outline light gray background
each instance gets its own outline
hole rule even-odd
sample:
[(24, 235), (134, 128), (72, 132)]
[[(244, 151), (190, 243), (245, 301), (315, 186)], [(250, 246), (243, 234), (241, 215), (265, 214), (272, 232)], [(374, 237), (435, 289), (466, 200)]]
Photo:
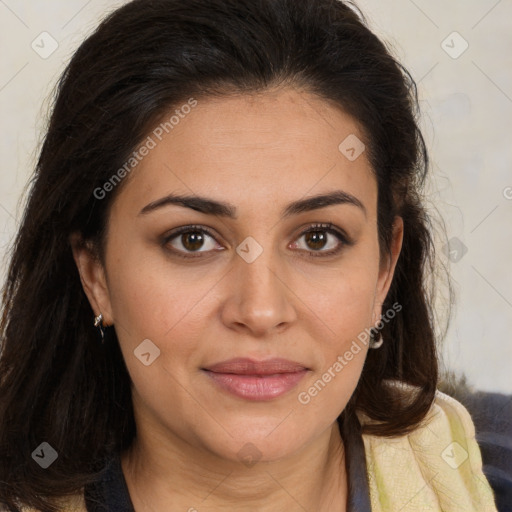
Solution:
[[(512, 173), (511, 169), (512, 83), (512, 2), (508, 0), (362, 0), (358, 2), (373, 29), (388, 42), (393, 52), (408, 69), (419, 85), (423, 130), (430, 149), (433, 175), (427, 193), (428, 205), (445, 218), (452, 260), (446, 255), (445, 239), (435, 239), (441, 262), (449, 264), (458, 299), (442, 350), (444, 367), (466, 374), (469, 382), (478, 389), (511, 393), (512, 329)], [(0, 257), (0, 282), (4, 281), (7, 249), (22, 212), (24, 190), (32, 172), (45, 124), (49, 94), (64, 66), (86, 34), (92, 31), (101, 17), (123, 3), (106, 0), (45, 0), (0, 0), (0, 45), (1, 51), (0, 88), (1, 135), (0, 142)], [(31, 46), (34, 40), (40, 53), (49, 50), (51, 40), (42, 32), (48, 32), (59, 45), (53, 54), (43, 59)], [(443, 311), (443, 297), (440, 293), (437, 306)], [(468, 250), (461, 259), (460, 244)]]

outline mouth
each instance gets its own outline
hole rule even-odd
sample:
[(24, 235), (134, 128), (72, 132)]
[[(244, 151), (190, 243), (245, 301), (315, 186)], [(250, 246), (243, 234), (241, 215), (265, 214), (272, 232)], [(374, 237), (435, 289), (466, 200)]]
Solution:
[(215, 364), (207, 368), (201, 368), (212, 382), (222, 390), (243, 399), (254, 401), (265, 401), (274, 399), (285, 394), (295, 387), (310, 370), (302, 364), (284, 359), (276, 358), (265, 361), (257, 361), (246, 358), (239, 358)]

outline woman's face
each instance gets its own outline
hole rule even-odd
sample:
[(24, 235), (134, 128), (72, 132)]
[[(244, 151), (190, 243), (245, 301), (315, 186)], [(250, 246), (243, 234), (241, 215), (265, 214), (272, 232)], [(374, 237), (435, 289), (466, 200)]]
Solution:
[[(343, 410), (358, 382), (368, 347), (356, 337), (378, 322), (401, 243), (401, 227), (395, 229), (392, 259), (380, 261), (377, 224), (377, 188), (362, 142), (363, 136), (352, 118), (319, 98), (290, 88), (258, 95), (201, 100), (174, 124), (151, 132), (145, 142), (150, 149), (133, 170), (113, 204), (109, 221), (104, 269), (82, 254), (81, 274), (95, 313), (102, 312), (107, 324), (114, 324), (131, 379), (138, 432), (165, 443), (172, 440), (226, 459), (237, 460), (247, 455), (269, 461), (295, 453), (326, 432)], [(213, 366), (236, 358), (265, 362), (276, 357), (290, 362), (259, 365), (235, 360), (223, 367)], [(162, 200), (169, 196), (187, 196), (190, 204)], [(335, 200), (311, 200), (324, 194)], [(188, 233), (176, 234), (176, 230), (189, 226)]]

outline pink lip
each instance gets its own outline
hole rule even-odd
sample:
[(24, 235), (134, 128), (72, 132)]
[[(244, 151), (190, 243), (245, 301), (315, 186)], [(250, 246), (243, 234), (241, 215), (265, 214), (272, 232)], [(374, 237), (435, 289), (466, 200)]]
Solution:
[(223, 389), (239, 397), (249, 400), (270, 400), (282, 395), (295, 387), (309, 370), (301, 364), (284, 359), (276, 358), (265, 361), (257, 361), (246, 358), (236, 358), (216, 364), (204, 369), (210, 378)]

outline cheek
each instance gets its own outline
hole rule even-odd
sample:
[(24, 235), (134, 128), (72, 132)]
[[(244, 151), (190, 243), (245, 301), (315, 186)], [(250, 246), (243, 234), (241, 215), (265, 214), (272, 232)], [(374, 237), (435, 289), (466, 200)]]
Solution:
[[(371, 326), (373, 313), (378, 272), (377, 263), (354, 252), (354, 256), (347, 260), (336, 272), (331, 274), (327, 280), (323, 279), (324, 286), (316, 287), (316, 291), (310, 301), (313, 310), (329, 329), (328, 330), (338, 348), (342, 347), (349, 339), (356, 337), (363, 330)], [(311, 281), (317, 284), (321, 281), (313, 276)]]
[[(371, 271), (360, 271), (354, 266), (344, 279), (338, 279), (336, 286), (330, 293), (324, 293), (315, 304), (317, 335), (312, 337), (316, 340), (315, 350), (318, 364), (311, 376), (298, 390), (297, 401), (303, 413), (313, 416), (324, 417), (331, 422), (343, 410), (353, 393), (359, 380), (368, 350), (369, 335), (367, 330), (371, 327), (375, 287), (375, 277)], [(327, 337), (319, 336), (320, 331), (329, 333)], [(322, 325), (328, 326), (326, 330)]]
[[(199, 341), (210, 338), (208, 329), (212, 324), (216, 309), (215, 287), (221, 275), (209, 268), (184, 271), (183, 267), (172, 265), (163, 257), (143, 248), (126, 249), (109, 274), (110, 295), (115, 327), (126, 364), (136, 388), (150, 397), (156, 388), (159, 394), (179, 386), (177, 382), (187, 382), (190, 376), (187, 372), (199, 365), (201, 354)], [(149, 366), (144, 366), (136, 356), (144, 340), (150, 340), (155, 347), (148, 345), (159, 357)]]
[[(155, 247), (149, 248), (139, 241), (131, 246), (123, 245), (113, 236), (112, 245), (111, 267), (109, 282), (111, 304), (115, 322), (121, 326), (131, 338), (154, 338), (161, 339), (172, 332), (195, 309), (201, 310), (201, 299), (207, 291), (208, 280), (203, 279), (199, 273), (188, 272), (166, 260), (163, 254)], [(116, 259), (116, 252), (123, 255)]]
[[(317, 407), (331, 407), (335, 404), (346, 404), (356, 386), (362, 370), (367, 352), (369, 339), (368, 329), (373, 325), (372, 321), (378, 272), (377, 260), (354, 252), (336, 274), (331, 276), (329, 286), (323, 286), (315, 296), (312, 308), (315, 314), (310, 316), (317, 327), (317, 334), (312, 336), (317, 342), (316, 348), (321, 355), (318, 360), (319, 364), (314, 374), (308, 383), (308, 388), (301, 388), (306, 393), (305, 402), (314, 398)], [(318, 336), (319, 328), (328, 336)]]

